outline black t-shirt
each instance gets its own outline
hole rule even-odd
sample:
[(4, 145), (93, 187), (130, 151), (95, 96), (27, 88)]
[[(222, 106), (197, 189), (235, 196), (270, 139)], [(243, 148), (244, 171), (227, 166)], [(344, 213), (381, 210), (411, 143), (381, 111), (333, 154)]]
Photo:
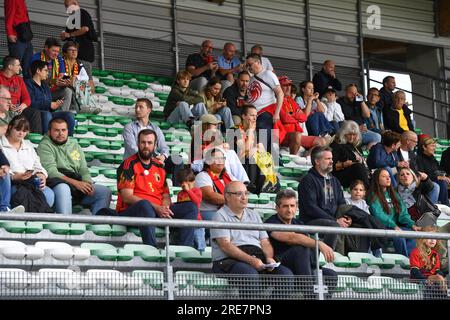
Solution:
[[(292, 246), (286, 243), (278, 241), (271, 236), (272, 232), (268, 231), (269, 238), (274, 250), (274, 256), (278, 258), (282, 256), (286, 251), (292, 248)], [(284, 222), (280, 220), (279, 216), (276, 213), (269, 218), (265, 221), (265, 223), (278, 224), (285, 224)], [(303, 223), (297, 219), (295, 218), (291, 220), (291, 225), (303, 225)]]
[[(227, 107), (229, 107), (233, 115), (241, 116), (242, 112), (242, 106), (244, 104), (247, 99), (247, 95), (242, 96), (236, 84), (234, 84), (226, 89), (223, 94), (223, 98), (225, 98), (227, 103)], [(240, 97), (242, 102), (238, 102), (239, 99)], [(238, 103), (242, 105), (239, 107), (238, 107)]]
[[(94, 62), (95, 58), (95, 51), (93, 41), (97, 41), (98, 39), (92, 19), (89, 13), (85, 9), (80, 9), (81, 23), (80, 27), (88, 27), (89, 31), (80, 36), (74, 37), (66, 40), (72, 40), (79, 44), (79, 48), (78, 57), (79, 60), (84, 60), (90, 62)], [(66, 28), (66, 32), (73, 32), (79, 29), (70, 29), (70, 30)]]
[(341, 106), (343, 114), (344, 114), (345, 120), (351, 120), (355, 121), (358, 125), (360, 125), (364, 123), (364, 119), (362, 115), (361, 101), (357, 101), (355, 100), (352, 102), (347, 99), (343, 97), (337, 100), (337, 101)]
[[(199, 53), (195, 53), (190, 55), (189, 55), (186, 61), (186, 70), (189, 66), (193, 66), (197, 69), (206, 65), (206, 61), (203, 56)], [(193, 78), (204, 77), (208, 80), (212, 79), (211, 78), (211, 70), (208, 70)]]

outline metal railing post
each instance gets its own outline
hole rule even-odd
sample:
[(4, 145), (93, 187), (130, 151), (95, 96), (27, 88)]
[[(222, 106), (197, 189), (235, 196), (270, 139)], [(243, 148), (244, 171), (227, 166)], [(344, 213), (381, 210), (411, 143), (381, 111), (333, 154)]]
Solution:
[(103, 15), (103, 1), (101, 0), (97, 0), (98, 18), (99, 33), (100, 43), (100, 69), (104, 70), (105, 68), (105, 64), (104, 43), (104, 36)]
[(433, 107), (433, 123), (434, 133), (434, 137), (438, 137), (438, 125), (436, 120), (437, 116), (437, 112), (436, 95), (436, 84), (434, 80), (432, 80), (432, 89)]
[[(358, 18), (358, 39), (359, 43), (360, 65), (360, 76), (364, 78), (364, 65), (365, 67), (364, 58), (364, 51), (363, 30), (363, 25), (362, 18), (363, 20), (362, 7), (362, 0), (358, 0), (357, 4)], [(364, 97), (368, 91), (369, 87), (366, 87), (366, 83), (363, 79), (363, 91)]]
[(168, 300), (174, 300), (174, 293), (175, 285), (173, 277), (173, 268), (170, 264), (170, 228), (171, 227), (167, 226), (165, 227), (166, 247), (165, 251), (166, 255), (166, 282), (167, 296)]
[(313, 76), (313, 65), (312, 61), (311, 44), (311, 23), (310, 8), (310, 4), (309, 0), (305, 0), (305, 18), (307, 42), (307, 51), (308, 67), (307, 67), (309, 71), (309, 80), (313, 81), (312, 80)]
[(247, 36), (246, 17), (246, 5), (245, 0), (241, 0), (240, 2), (241, 20), (241, 29), (242, 45), (242, 49), (241, 47), (242, 56), (245, 58), (247, 54)]
[(319, 300), (324, 300), (324, 291), (325, 293), (323, 282), (323, 276), (322, 271), (320, 268), (320, 264), (319, 260), (320, 256), (319, 249), (319, 237), (318, 233), (315, 233), (315, 248), (316, 262), (317, 280), (317, 284), (315, 292), (319, 294), (318, 295)]
[(178, 34), (177, 13), (177, 0), (172, 0), (172, 17), (173, 37), (173, 47), (172, 49), (174, 53), (175, 57), (175, 70), (177, 74), (179, 70), (179, 51)]

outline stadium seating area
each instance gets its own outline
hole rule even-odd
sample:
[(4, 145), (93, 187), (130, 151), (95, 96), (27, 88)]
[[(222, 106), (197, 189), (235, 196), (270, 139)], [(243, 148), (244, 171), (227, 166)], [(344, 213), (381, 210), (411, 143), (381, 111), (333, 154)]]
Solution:
[[(107, 295), (136, 298), (143, 297), (164, 298), (163, 284), (166, 261), (164, 229), (157, 228), (158, 248), (143, 245), (138, 228), (115, 225), (96, 225), (77, 223), (60, 223), (40, 221), (11, 221), (1, 220), (0, 225), (0, 271), (1, 283), (0, 294), (5, 296), (38, 295), (78, 296)], [(77, 123), (74, 136), (85, 151), (91, 174), (95, 182), (107, 186), (114, 193), (111, 208), (115, 208), (117, 198), (116, 169), (123, 159), (123, 144), (122, 133), (124, 125), (131, 121), (134, 111), (135, 100), (144, 96), (152, 100), (154, 106), (151, 118), (163, 131), (171, 152), (185, 153), (186, 161), (190, 148), (191, 136), (186, 125), (172, 126), (163, 120), (163, 109), (173, 79), (94, 69), (95, 99), (103, 111), (98, 115), (76, 114)], [(350, 253), (346, 257), (335, 252), (336, 258), (333, 263), (326, 263), (321, 254), (320, 265), (326, 266), (337, 271), (339, 275), (338, 286), (333, 294), (335, 298), (376, 298), (378, 294), (400, 295), (403, 299), (416, 298), (421, 286), (403, 281), (409, 274), (409, 258), (398, 254), (384, 253), (380, 259), (366, 253)], [(188, 298), (209, 297), (225, 298), (229, 284), (227, 278), (217, 278), (211, 274), (211, 247), (202, 253), (190, 247), (170, 246), (170, 261), (175, 270), (175, 281), (178, 286), (177, 296)], [(311, 167), (310, 163), (288, 154), (282, 154), (278, 169), (282, 189), (288, 188), (297, 189), (298, 181)], [(274, 214), (274, 194), (249, 195), (249, 206), (258, 212), (263, 220)], [(450, 145), (449, 140), (440, 139), (436, 158)], [(36, 146), (43, 137), (38, 134), (29, 134), (27, 138)], [(170, 178), (168, 182), (173, 201), (181, 188), (173, 186)], [(77, 206), (73, 210), (79, 214), (91, 214), (87, 209)], [(439, 224), (447, 223), (450, 216), (442, 215)], [(74, 271), (81, 270), (81, 274)]]

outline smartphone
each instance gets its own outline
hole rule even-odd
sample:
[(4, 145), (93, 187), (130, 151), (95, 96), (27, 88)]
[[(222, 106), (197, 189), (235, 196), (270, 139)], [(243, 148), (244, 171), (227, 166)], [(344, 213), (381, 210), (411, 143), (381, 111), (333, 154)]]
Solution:
[(356, 96), (355, 100), (359, 102), (362, 102), (363, 101), (363, 97), (361, 96)]
[(64, 75), (62, 79), (65, 80), (69, 80), (70, 78), (70, 76), (68, 75)]

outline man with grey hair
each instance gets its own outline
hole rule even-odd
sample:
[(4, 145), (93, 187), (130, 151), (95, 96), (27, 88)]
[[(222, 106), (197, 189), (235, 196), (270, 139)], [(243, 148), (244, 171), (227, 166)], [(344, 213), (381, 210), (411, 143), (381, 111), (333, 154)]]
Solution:
[(261, 56), (261, 62), (264, 69), (274, 72), (274, 69), (270, 61), (267, 57), (263, 56), (263, 49), (261, 45), (259, 44), (255, 44), (251, 49), (251, 53), (253, 54), (257, 54)]
[(0, 86), (0, 137), (4, 135), (5, 135), (8, 125), (11, 120), (14, 116), (14, 113), (10, 110), (11, 104), (11, 95), (8, 89), (4, 86)]
[[(337, 211), (339, 206), (345, 204), (345, 201), (342, 188), (338, 179), (331, 174), (333, 167), (332, 149), (328, 147), (315, 147), (311, 153), (311, 160), (313, 167), (309, 171), (300, 181), (298, 188), (298, 198), (302, 200), (299, 202), (300, 216), (300, 220), (307, 225), (338, 227), (346, 228), (352, 226), (352, 218), (344, 216), (337, 218)], [(337, 235), (333, 234), (326, 234), (324, 237), (324, 242), (334, 249), (336, 245)]]
[[(415, 150), (418, 142), (418, 138), (417, 134), (413, 131), (406, 131), (401, 134), (400, 147), (397, 152), (398, 157), (400, 161), (404, 161), (408, 163), (409, 167), (416, 172), (421, 179), (426, 179), (427, 175), (423, 172), (419, 172), (416, 161), (417, 154)], [(433, 203), (437, 203), (439, 195), (440, 189), (440, 185), (433, 181), (433, 188), (428, 195), (428, 196)]]
[[(255, 276), (263, 272), (271, 274), (284, 275), (293, 275), (289, 269), (282, 265), (275, 267), (274, 252), (266, 231), (252, 230), (220, 229), (211, 229), (213, 267), (212, 271), (215, 273), (239, 274)], [(225, 204), (216, 214), (212, 220), (216, 222), (231, 222), (261, 224), (262, 222), (260, 216), (254, 211), (248, 208), (248, 192), (244, 184), (238, 181), (228, 183), (225, 187)]]

